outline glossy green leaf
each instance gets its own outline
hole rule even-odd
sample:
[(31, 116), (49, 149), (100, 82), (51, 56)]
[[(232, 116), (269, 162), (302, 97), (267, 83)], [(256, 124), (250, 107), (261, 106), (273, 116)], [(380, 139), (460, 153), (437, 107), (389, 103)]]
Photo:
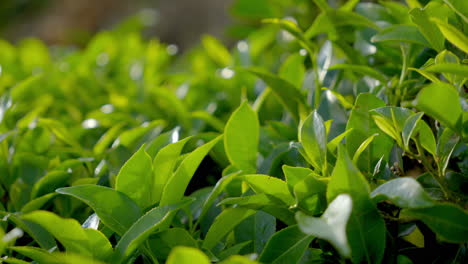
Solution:
[(109, 257), (112, 252), (112, 246), (105, 236), (99, 231), (92, 229), (83, 229), (79, 223), (74, 219), (68, 219), (62, 218), (48, 211), (35, 211), (22, 216), (23, 219), (39, 224), (54, 236), (66, 249), (68, 251), (103, 260)]
[(404, 177), (391, 180), (381, 185), (374, 190), (371, 194), (372, 199), (376, 203), (387, 199), (399, 207), (404, 208), (420, 208), (429, 207), (435, 204), (433, 201), (420, 184), (414, 179), (410, 177)]
[(300, 230), (308, 235), (315, 236), (328, 241), (345, 257), (350, 257), (351, 253), (351, 249), (348, 243), (347, 233), (346, 230), (348, 222), (352, 209), (352, 200), (350, 196), (346, 194), (341, 194), (336, 197), (329, 205), (327, 209), (320, 218), (312, 217), (306, 215), (301, 212), (296, 213), (296, 217)]
[(189, 264), (193, 263), (206, 264), (210, 264), (211, 262), (209, 258), (201, 251), (195, 248), (180, 246), (178, 247), (174, 248), (171, 252), (167, 260), (166, 264)]
[(423, 111), (427, 114), (433, 117), (445, 125), (457, 131), (461, 131), (461, 126), (462, 110), (458, 94), (454, 87), (445, 83), (434, 83), (427, 86), (420, 91), (416, 99), (416, 104), (417, 108)]
[(217, 216), (210, 228), (201, 247), (211, 249), (223, 238), (236, 226), (243, 220), (255, 213), (255, 210), (248, 209), (239, 207), (229, 208), (224, 210), (221, 214)]
[(425, 37), (430, 44), (435, 50), (440, 51), (444, 49), (444, 44), (445, 40), (441, 32), (435, 24), (435, 23), (430, 20), (429, 16), (425, 10), (419, 8), (415, 8), (410, 11), (410, 15), (412, 22), (416, 24), (420, 31)]
[(151, 200), (152, 174), (153, 170), (151, 157), (145, 152), (145, 146), (143, 145), (123, 166), (116, 178), (115, 189), (125, 194), (129, 197), (143, 209), (151, 205), (152, 199)]
[(422, 46), (430, 46), (429, 42), (426, 39), (420, 32), (416, 26), (412, 25), (395, 25), (386, 28), (382, 30), (377, 34), (373, 36), (371, 40), (375, 43), (384, 42), (402, 42), (421, 45)]
[(120, 263), (129, 258), (136, 249), (141, 244), (157, 229), (165, 222), (170, 221), (171, 219), (170, 215), (175, 211), (190, 203), (186, 201), (171, 205), (169, 205), (158, 207), (152, 209), (142, 216), (134, 223), (132, 225), (122, 237), (116, 245), (114, 254), (112, 258), (112, 263)]
[(286, 182), (274, 177), (266, 175), (254, 174), (252, 175), (247, 175), (243, 176), (244, 181), (258, 194), (262, 194), (263, 193), (269, 195), (278, 199), (287, 205), (291, 205), (294, 204), (294, 199), (290, 193)]
[(259, 141), (259, 123), (257, 113), (249, 106), (248, 102), (244, 102), (231, 116), (228, 121), (225, 128), (224, 145), (229, 161), (236, 167), (247, 173), (255, 173), (256, 169), (257, 153)]
[(176, 165), (177, 159), (180, 155), (184, 147), (191, 137), (188, 137), (182, 140), (168, 145), (162, 148), (157, 154), (153, 161), (153, 174), (152, 181), (148, 183), (149, 187), (150, 197), (151, 197), (150, 202), (152, 204), (159, 202), (161, 198), (164, 188), (167, 182), (171, 177), (173, 173), (174, 169)]
[(411, 138), (419, 121), (423, 115), (423, 113), (417, 113), (407, 118), (407, 119), (405, 122), (402, 134), (403, 141), (405, 148), (408, 148), (410, 138)]
[(425, 71), (440, 73), (457, 75), (464, 78), (468, 78), (468, 65), (459, 64), (453, 63), (444, 63), (442, 64), (435, 64), (425, 68)]
[(383, 257), (385, 246), (385, 224), (377, 209), (370, 199), (369, 195), (370, 191), (369, 185), (364, 177), (353, 164), (344, 147), (340, 146), (338, 150), (338, 158), (327, 189), (327, 199), (330, 203), (339, 195), (345, 193), (349, 194), (352, 200), (352, 211), (346, 231), (351, 252), (351, 259), (356, 263), (361, 261), (372, 262), (380, 262)]
[(435, 19), (434, 21), (437, 25), (444, 36), (447, 40), (466, 53), (468, 53), (468, 37), (462, 32), (452, 25), (439, 19)]
[(358, 161), (360, 156), (367, 148), (372, 142), (375, 138), (375, 137), (379, 135), (378, 133), (372, 135), (363, 142), (356, 151), (353, 157), (353, 161), (356, 165)]
[(275, 233), (268, 241), (259, 257), (259, 261), (263, 263), (297, 263), (302, 256), (314, 237), (309, 235), (303, 234), (296, 224), (283, 229)]
[(317, 169), (322, 171), (326, 176), (327, 170), (327, 162), (326, 158), (327, 152), (327, 135), (324, 124), (323, 120), (317, 111), (313, 111), (304, 121), (300, 130), (299, 136), (299, 140), (304, 148), (307, 155), (312, 162), (312, 165)]
[(182, 198), (187, 187), (196, 170), (203, 159), (208, 153), (223, 137), (223, 135), (221, 135), (203, 145), (199, 147), (189, 154), (181, 163), (172, 176), (168, 181), (164, 189), (161, 197), (160, 206), (171, 204), (177, 202)]
[(283, 164), (282, 169), (286, 179), (286, 183), (288, 184), (288, 188), (290, 189), (291, 193), (293, 193), (293, 189), (296, 184), (302, 181), (307, 177), (313, 172), (311, 169), (302, 167), (295, 167), (284, 165)]
[(405, 216), (418, 219), (422, 221), (427, 225), (443, 240), (455, 243), (462, 243), (468, 241), (468, 227), (466, 224), (468, 221), (468, 214), (462, 209), (450, 204), (438, 204), (430, 207), (413, 209), (405, 209), (400, 213)]
[(59, 193), (69, 195), (81, 200), (93, 209), (103, 223), (112, 230), (122, 236), (127, 230), (142, 214), (141, 210), (136, 203), (133, 202), (129, 197), (122, 193), (113, 189), (106, 187), (94, 185), (79, 185), (74, 187), (61, 188), (56, 191)]

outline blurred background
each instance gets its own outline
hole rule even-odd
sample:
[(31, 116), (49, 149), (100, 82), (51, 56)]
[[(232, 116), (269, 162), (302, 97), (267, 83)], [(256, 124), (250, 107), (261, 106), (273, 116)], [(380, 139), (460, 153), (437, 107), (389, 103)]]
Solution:
[(110, 29), (126, 20), (127, 26), (139, 27), (135, 23), (139, 23), (145, 28), (144, 34), (148, 36), (156, 36), (165, 42), (176, 44), (183, 48), (198, 42), (200, 35), (204, 33), (210, 34), (227, 41), (226, 27), (231, 23), (228, 11), (231, 5), (232, 0), (96, 0), (0, 0), (0, 37), (14, 43), (29, 36), (39, 38), (50, 45), (59, 44), (72, 44), (83, 45), (98, 31)]
[[(198, 43), (202, 34), (210, 34), (227, 44), (235, 40), (245, 38), (254, 28), (258, 27), (262, 18), (294, 16), (301, 27), (307, 28), (313, 20), (318, 11), (312, 0), (0, 0), (0, 37), (16, 44), (20, 40), (30, 37), (38, 38), (50, 45), (59, 44), (85, 46), (94, 34), (99, 31), (120, 27), (125, 31), (142, 31), (145, 37), (156, 37), (167, 44), (175, 44), (180, 48), (185, 49)], [(327, 0), (331, 6), (335, 7), (348, 0)], [(361, 0), (361, 2), (375, 2), (378, 0)], [(395, 2), (402, 2), (405, 0), (395, 0)]]

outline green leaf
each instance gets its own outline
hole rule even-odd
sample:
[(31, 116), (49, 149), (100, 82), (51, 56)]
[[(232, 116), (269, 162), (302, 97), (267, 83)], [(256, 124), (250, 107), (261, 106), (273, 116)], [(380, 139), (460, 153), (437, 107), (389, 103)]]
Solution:
[(242, 177), (240, 177), (241, 172), (235, 172), (221, 178), (217, 183), (203, 204), (199, 219), (203, 219), (211, 206), (212, 206), (216, 199), (225, 189), (232, 181), (238, 179), (242, 179)]
[(144, 209), (151, 205), (152, 200), (151, 197), (153, 177), (152, 176), (153, 170), (151, 157), (145, 152), (145, 145), (143, 145), (123, 166), (120, 170), (116, 178), (115, 189), (125, 194), (143, 209)]
[(368, 76), (380, 81), (380, 82), (385, 84), (387, 81), (387, 77), (383, 74), (375, 69), (365, 65), (361, 65), (341, 64), (335, 64), (328, 69), (331, 70), (338, 70), (336, 69), (349, 70), (358, 73), (365, 76)]
[(385, 106), (384, 102), (373, 95), (369, 93), (361, 93), (357, 98), (354, 106), (351, 112), (346, 128), (348, 130), (353, 129), (346, 136), (346, 146), (349, 153), (353, 155), (364, 141), (368, 138), (377, 133), (379, 134), (372, 142), (368, 148), (362, 153), (357, 165), (362, 171), (372, 172), (376, 164), (383, 155), (385, 160), (387, 160), (390, 151), (393, 145), (393, 141), (386, 135), (380, 132), (380, 130), (373, 120), (369, 111), (373, 109)]
[(199, 247), (198, 246), (197, 242), (188, 231), (182, 228), (171, 228), (150, 236), (148, 245), (149, 244), (153, 253), (160, 258), (166, 259), (172, 249), (178, 246), (185, 246), (195, 248)]
[(93, 152), (97, 155), (104, 153), (109, 144), (111, 144), (118, 136), (121, 132), (123, 128), (126, 124), (122, 122), (123, 123), (118, 123), (113, 126), (109, 129), (108, 129), (106, 133), (103, 134), (93, 148)]
[(407, 120), (406, 120), (403, 128), (402, 135), (403, 141), (405, 148), (408, 148), (410, 138), (411, 138), (419, 121), (423, 115), (425, 113), (417, 113), (407, 118)]
[(202, 38), (202, 44), (209, 57), (215, 62), (217, 63), (219, 67), (224, 67), (228, 66), (232, 63), (232, 59), (231, 55), (227, 49), (226, 49), (221, 42), (212, 36), (208, 35), (204, 35)]
[(145, 134), (154, 129), (158, 127), (161, 129), (165, 126), (165, 121), (161, 120), (155, 120), (150, 122), (146, 122), (139, 126), (128, 130), (121, 133), (118, 138), (119, 144), (129, 148), (133, 148), (134, 144), (138, 142)]
[(325, 195), (327, 184), (323, 181), (319, 180), (311, 174), (299, 182), (294, 186), (293, 191), (296, 201), (296, 206), (306, 210), (311, 213), (322, 213), (326, 206), (326, 200)]
[(454, 243), (462, 243), (468, 241), (468, 226), (465, 224), (468, 223), (468, 214), (462, 209), (450, 204), (438, 204), (430, 207), (413, 209), (406, 209), (401, 212), (402, 216), (404, 216), (418, 219), (422, 221), (443, 240)]
[(426, 47), (430, 46), (429, 42), (426, 39), (419, 31), (418, 27), (411, 25), (393, 25), (395, 26), (390, 26), (382, 30), (371, 38), (371, 41), (375, 43), (384, 42), (402, 42), (421, 45)]
[(305, 97), (296, 89), (294, 85), (285, 80), (265, 71), (261, 69), (253, 68), (249, 68), (248, 71), (261, 79), (270, 87), (277, 98), (281, 103), (289, 112), (296, 121), (300, 121), (300, 116), (302, 112), (306, 112), (309, 108), (305, 102)]
[(59, 194), (55, 193), (48, 193), (48, 194), (41, 196), (30, 201), (21, 208), (21, 212), (24, 213), (32, 212), (32, 211), (41, 209), (43, 206), (53, 198)]
[[(347, 129), (342, 133), (331, 140), (327, 143), (327, 148), (330, 153), (335, 153), (337, 148), (339, 144), (341, 144), (344, 138), (348, 136), (353, 129), (354, 128), (350, 128), (348, 129)], [(351, 107), (352, 109), (352, 106)]]
[(333, 40), (339, 37), (337, 34), (337, 28), (350, 25), (360, 27), (367, 27), (377, 29), (379, 29), (377, 25), (369, 19), (354, 12), (347, 11), (341, 10), (329, 10), (323, 12), (316, 18), (311, 26), (306, 30), (305, 37), (308, 39), (310, 39), (321, 33), (328, 33), (330, 38)]
[(313, 54), (316, 49), (315, 45), (308, 40), (311, 38), (307, 38), (304, 34), (303, 31), (299, 28), (295, 21), (290, 21), (292, 20), (286, 19), (269, 18), (262, 20), (263, 23), (267, 23), (274, 24), (279, 26), (284, 30), (288, 32), (297, 39), (300, 45), (305, 49), (306, 49), (309, 54)]
[(221, 214), (217, 216), (207, 233), (204, 241), (203, 242), (202, 247), (207, 249), (211, 249), (225, 236), (236, 226), (243, 220), (252, 215), (257, 211), (249, 209), (238, 207), (234, 208), (229, 208), (224, 210)]
[(236, 242), (251, 241), (251, 244), (245, 247), (243, 251), (246, 252), (254, 252), (260, 254), (269, 238), (275, 233), (276, 229), (276, 218), (269, 214), (262, 211), (257, 211), (256, 213), (243, 220), (240, 224), (235, 227), (234, 232), (234, 237)]
[(168, 145), (162, 148), (157, 154), (153, 161), (153, 175), (151, 183), (149, 188), (150, 192), (151, 200), (150, 199), (152, 205), (160, 201), (164, 188), (170, 178), (173, 174), (174, 169), (176, 165), (177, 160), (186, 144), (192, 137), (188, 137), (182, 140)]
[(166, 264), (190, 264), (194, 263), (201, 264), (210, 264), (211, 262), (209, 258), (201, 251), (195, 248), (180, 246), (178, 247), (174, 248), (171, 252), (167, 260)]
[(22, 255), (27, 257), (39, 263), (61, 264), (63, 264), (62, 263), (59, 257), (55, 255), (44, 249), (34, 247), (24, 246), (16, 246), (14, 247), (10, 247), (10, 249), (19, 253)]
[(294, 167), (286, 165), (282, 165), (282, 169), (286, 179), (286, 183), (287, 183), (291, 193), (293, 193), (293, 189), (296, 184), (302, 181), (306, 178), (313, 172), (311, 169), (302, 167)]
[(302, 86), (304, 79), (306, 70), (304, 65), (304, 61), (305, 57), (298, 53), (294, 53), (288, 57), (282, 65), (279, 71), (279, 77), (293, 84), (296, 88), (300, 90)]
[(260, 263), (253, 260), (246, 256), (234, 255), (225, 260), (221, 262), (218, 263), (223, 264), (258, 264)]
[(447, 5), (463, 19), (465, 23), (468, 23), (468, 4), (466, 1), (462, 0), (443, 0)]
[(353, 163), (357, 164), (360, 156), (367, 148), (372, 142), (375, 138), (375, 137), (379, 135), (380, 134), (376, 133), (372, 135), (363, 142), (356, 151), (353, 157)]
[(327, 171), (327, 162), (326, 158), (327, 154), (327, 135), (324, 124), (323, 120), (315, 109), (304, 121), (300, 130), (299, 136), (299, 140), (303, 147), (307, 155), (312, 162), (312, 165), (317, 169), (321, 171), (326, 177)]
[(433, 201), (418, 182), (414, 179), (410, 177), (405, 177), (401, 178), (393, 179), (381, 185), (374, 190), (371, 194), (372, 199), (376, 203), (386, 200), (390, 201), (396, 205), (401, 208), (418, 208), (429, 207), (435, 204)]
[(248, 183), (249, 186), (253, 189), (255, 193), (260, 194), (266, 194), (278, 199), (287, 205), (291, 205), (294, 204), (294, 199), (290, 193), (287, 184), (282, 180), (271, 176), (258, 174), (248, 175), (243, 176), (244, 181)]
[(428, 41), (431, 47), (439, 52), (445, 48), (444, 45), (445, 40), (441, 32), (435, 24), (435, 23), (431, 21), (425, 9), (415, 8), (410, 11), (410, 15), (412, 22), (416, 24), (420, 31)]
[(302, 256), (314, 237), (309, 235), (303, 234), (296, 224), (283, 229), (280, 231), (275, 233), (268, 241), (259, 257), (259, 261), (263, 263), (297, 263)]
[(187, 187), (197, 168), (204, 158), (208, 153), (223, 137), (223, 135), (221, 135), (203, 145), (199, 147), (192, 152), (184, 159), (176, 170), (173, 175), (168, 181), (163, 191), (162, 198), (161, 196), (160, 206), (171, 204), (177, 202), (182, 198)]
[(382, 259), (385, 247), (385, 224), (377, 209), (370, 199), (369, 195), (370, 189), (369, 185), (364, 177), (353, 164), (344, 147), (340, 145), (338, 151), (338, 158), (329, 183), (327, 191), (327, 199), (330, 203), (340, 194), (346, 193), (351, 196), (353, 209), (351, 215), (347, 228), (348, 241), (351, 248), (351, 257), (353, 262), (358, 263), (364, 261), (371, 263), (379, 263)]
[(443, 124), (457, 131), (461, 131), (462, 108), (459, 99), (458, 93), (454, 87), (445, 83), (434, 83), (427, 86), (420, 91), (416, 99), (416, 104), (417, 108), (439, 121)]
[(296, 213), (296, 219), (301, 230), (303, 232), (308, 235), (314, 236), (328, 241), (345, 257), (351, 257), (351, 250), (346, 233), (346, 229), (352, 209), (352, 200), (350, 196), (346, 194), (340, 194), (330, 203), (323, 215), (319, 218), (307, 216), (301, 212)]
[(184, 206), (188, 205), (191, 201), (184, 201), (176, 204), (157, 207), (152, 209), (138, 219), (127, 231), (121, 238), (115, 248), (111, 263), (120, 263), (129, 258), (136, 249), (142, 243), (150, 236), (152, 232), (159, 228), (164, 222), (171, 221), (170, 215), (177, 210)]
[(102, 260), (106, 260), (112, 252), (112, 247), (110, 243), (104, 235), (100, 231), (92, 229), (85, 229), (74, 219), (68, 219), (62, 218), (48, 211), (35, 211), (30, 213), (29, 213), (22, 216), (23, 219), (39, 224), (54, 236), (65, 248), (68, 251)]
[(31, 192), (31, 199), (53, 192), (58, 188), (62, 186), (67, 182), (71, 175), (71, 174), (64, 171), (51, 171), (34, 184), (33, 188)]
[(453, 63), (444, 63), (440, 64), (435, 64), (431, 65), (424, 69), (425, 71), (432, 72), (447, 74), (451, 74), (459, 76), (464, 78), (468, 78), (468, 65), (459, 64)]
[(244, 102), (240, 107), (233, 112), (227, 123), (225, 128), (224, 145), (227, 157), (234, 166), (246, 173), (255, 173), (256, 171), (257, 154), (259, 141), (259, 123), (257, 113), (249, 106), (248, 102)]
[(1, 213), (2, 217), (6, 220), (7, 219), (14, 223), (18, 228), (20, 228), (30, 235), (39, 246), (45, 250), (49, 250), (57, 246), (54, 237), (44, 228), (40, 225), (32, 221), (26, 220), (19, 216), (20, 215), (12, 214)]
[(433, 21), (435, 22), (446, 39), (461, 50), (466, 53), (468, 53), (468, 37), (462, 32), (452, 25), (439, 19), (434, 18)]
[(113, 189), (106, 187), (94, 185), (79, 185), (77, 186), (57, 189), (56, 192), (72, 196), (82, 201), (92, 208), (104, 224), (119, 235), (123, 235), (127, 230), (142, 214), (141, 209), (129, 197), (122, 193)]

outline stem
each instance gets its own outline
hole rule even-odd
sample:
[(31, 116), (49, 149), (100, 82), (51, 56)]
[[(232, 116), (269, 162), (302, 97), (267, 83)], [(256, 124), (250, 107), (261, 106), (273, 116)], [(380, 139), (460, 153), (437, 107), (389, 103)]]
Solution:
[(310, 56), (312, 63), (312, 68), (315, 76), (314, 77), (315, 84), (314, 103), (314, 109), (318, 109), (319, 105), (320, 105), (321, 93), (321, 84), (319, 79), (320, 77), (319, 76), (318, 65), (316, 60), (317, 58), (317, 53), (314, 52), (314, 54), (310, 54)]
[(420, 159), (422, 163), (425, 168), (437, 182), (441, 188), (447, 200), (455, 201), (451, 195), (450, 191), (443, 180), (443, 176), (439, 170), (434, 169), (427, 159), (425, 155), (424, 156), (424, 151), (419, 141), (415, 140), (416, 145), (418, 153), (419, 161)]
[(402, 101), (403, 100), (405, 95), (406, 95), (406, 88), (403, 94), (401, 92), (401, 88), (403, 84), (403, 82), (406, 77), (406, 76), (408, 69), (407, 65), (408, 61), (408, 52), (406, 51), (406, 47), (402, 44), (400, 44), (400, 48), (402, 55), (402, 60), (403, 58), (402, 64), (402, 68), (398, 84), (396, 91), (395, 106), (398, 101)]

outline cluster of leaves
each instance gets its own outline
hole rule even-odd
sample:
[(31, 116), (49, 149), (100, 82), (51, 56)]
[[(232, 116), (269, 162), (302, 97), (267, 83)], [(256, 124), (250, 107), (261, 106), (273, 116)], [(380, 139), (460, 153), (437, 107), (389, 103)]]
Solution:
[[(406, 5), (396, 2), (362, 3), (352, 0), (334, 8), (324, 0), (306, 1), (255, 1), (237, 0), (232, 9), (249, 20), (270, 17), (289, 17), (264, 19), (260, 29), (248, 30), (247, 37), (230, 50), (213, 37), (204, 36), (200, 45), (181, 57), (175, 56), (178, 47), (143, 40), (125, 24), (112, 32), (100, 33), (83, 51), (58, 47), (47, 48), (38, 40), (26, 40), (17, 46), (0, 41), (0, 178), (1, 250), (4, 263), (158, 263), (362, 263), (466, 263), (468, 235), (468, 120), (465, 82), (468, 78), (468, 2), (463, 0), (430, 1), (423, 5), (416, 0), (408, 0)], [(283, 2), (280, 10), (274, 2)]]

